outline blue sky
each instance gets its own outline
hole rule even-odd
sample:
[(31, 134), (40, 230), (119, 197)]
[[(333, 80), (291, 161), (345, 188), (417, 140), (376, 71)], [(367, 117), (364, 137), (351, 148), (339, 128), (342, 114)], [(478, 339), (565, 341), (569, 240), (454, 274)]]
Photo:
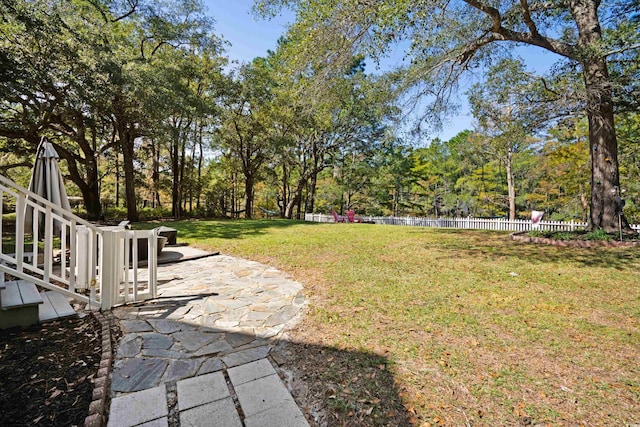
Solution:
[[(209, 14), (216, 20), (215, 32), (232, 44), (227, 47), (227, 54), (232, 61), (247, 62), (258, 56), (265, 56), (268, 50), (275, 50), (278, 38), (286, 31), (287, 24), (294, 16), (290, 13), (268, 20), (254, 17), (251, 11), (254, 0), (204, 0), (204, 4), (208, 8)], [(468, 111), (464, 89), (457, 96), (455, 101), (461, 104), (460, 114), (453, 117), (446, 118), (442, 131), (431, 136), (447, 140), (464, 130), (473, 128), (472, 119)], [(527, 66), (537, 71), (544, 71), (558, 58), (538, 48), (523, 48), (518, 50), (519, 54), (526, 60)], [(472, 79), (468, 80), (469, 85), (475, 83)]]
[[(268, 50), (275, 50), (278, 38), (285, 32), (288, 21), (287, 17), (280, 16), (270, 20), (254, 17), (251, 11), (253, 0), (204, 0), (204, 4), (208, 8), (209, 14), (216, 20), (215, 32), (231, 43), (226, 52), (230, 58), (242, 62), (248, 62), (259, 56), (265, 56)], [(294, 17), (289, 14), (290, 20)]]

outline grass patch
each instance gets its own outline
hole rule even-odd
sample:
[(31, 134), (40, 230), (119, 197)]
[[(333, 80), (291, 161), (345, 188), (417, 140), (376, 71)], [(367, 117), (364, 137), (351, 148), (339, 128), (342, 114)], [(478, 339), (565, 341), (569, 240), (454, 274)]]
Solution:
[(426, 229), (363, 224), (316, 224), (291, 221), (265, 220), (261, 221), (191, 221), (162, 223), (179, 229), (178, 239), (196, 246), (261, 261), (287, 271), (304, 284), (311, 301), (310, 313), (293, 334), (293, 340), (328, 349), (338, 349), (350, 354), (383, 355), (395, 380), (397, 395), (385, 395), (385, 388), (371, 381), (349, 381), (355, 374), (367, 379), (372, 368), (332, 353), (332, 363), (319, 361), (313, 378), (327, 409), (336, 413), (333, 424), (390, 425), (396, 420), (379, 402), (373, 411), (364, 411), (363, 402), (398, 401), (413, 422), (435, 425), (509, 425), (545, 423), (571, 425), (622, 425), (640, 422), (637, 352), (640, 347), (640, 289), (637, 285), (640, 256), (637, 248), (569, 248), (513, 243), (504, 232)]

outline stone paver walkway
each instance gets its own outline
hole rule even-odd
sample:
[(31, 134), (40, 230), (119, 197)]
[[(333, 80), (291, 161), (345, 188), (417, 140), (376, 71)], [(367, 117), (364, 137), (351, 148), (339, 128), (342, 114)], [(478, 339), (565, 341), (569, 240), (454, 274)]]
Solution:
[(222, 255), (158, 267), (159, 299), (132, 306), (114, 308), (113, 313), (119, 321), (124, 334), (117, 349), (111, 381), (112, 400), (108, 425), (121, 427), (125, 426), (212, 425), (211, 420), (222, 426), (307, 426), (306, 420), (269, 360), (268, 355), (287, 325), (293, 321), (305, 302), (302, 285), (290, 279), (282, 272), (259, 263)]

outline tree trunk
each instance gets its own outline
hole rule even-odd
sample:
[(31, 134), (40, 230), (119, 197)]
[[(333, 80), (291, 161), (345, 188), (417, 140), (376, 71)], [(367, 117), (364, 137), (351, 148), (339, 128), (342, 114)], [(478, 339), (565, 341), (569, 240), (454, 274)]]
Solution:
[(580, 196), (582, 212), (582, 221), (584, 222), (588, 222), (589, 210), (589, 203), (586, 192), (582, 184), (581, 183), (579, 189), (580, 192)]
[(130, 221), (135, 222), (139, 221), (139, 216), (136, 202), (135, 181), (134, 158), (134, 138), (129, 130), (121, 126), (119, 130), (120, 143), (123, 156), (123, 165), (125, 180), (125, 188), (127, 213), (127, 217)]
[(87, 213), (88, 220), (96, 220), (102, 218), (102, 209), (100, 200), (99, 179), (98, 175), (99, 175), (97, 163), (95, 157), (86, 159), (86, 177), (87, 175), (86, 189), (81, 187), (84, 202)]
[(188, 134), (190, 129), (192, 120), (190, 118), (188, 122), (184, 128), (180, 129), (180, 140), (181, 148), (179, 169), (178, 180), (180, 198), (178, 203), (181, 205), (180, 214), (180, 218), (184, 218), (186, 211), (186, 198), (185, 181), (186, 151)]
[[(611, 79), (608, 72), (606, 58), (602, 53), (597, 51), (602, 41), (602, 31), (599, 23), (598, 12), (599, 1), (583, 1), (571, 0), (569, 5), (579, 31), (579, 47), (585, 57), (581, 59), (587, 98), (587, 114), (589, 125), (589, 133), (591, 168), (591, 199), (590, 230), (601, 229), (611, 234), (619, 230), (619, 219), (616, 214), (615, 199), (619, 190), (619, 176), (618, 151), (614, 120)], [(633, 233), (624, 215), (621, 219), (623, 231)]]
[(317, 184), (317, 179), (318, 173), (317, 168), (311, 175), (309, 186), (309, 190), (307, 207), (306, 212), (309, 213), (313, 213), (315, 208), (315, 199)]
[(172, 182), (172, 216), (177, 219), (181, 218), (181, 195), (180, 190), (179, 167), (179, 129), (174, 125), (172, 142), (171, 145), (171, 156)]
[[(589, 125), (589, 137), (592, 175), (591, 180), (591, 197), (590, 230), (601, 229), (609, 233), (619, 232), (619, 223), (615, 208), (615, 198), (620, 187), (619, 178), (619, 167), (617, 155), (618, 150), (614, 122), (613, 108), (607, 69), (603, 60), (596, 63), (584, 64), (584, 74), (588, 100), (587, 113)], [(622, 221), (623, 231), (631, 232), (631, 228), (623, 216)]]
[(65, 159), (68, 165), (69, 177), (77, 186), (81, 191), (87, 214), (89, 220), (98, 220), (102, 215), (102, 209), (100, 201), (99, 174), (97, 161), (95, 155), (95, 151), (84, 150), (85, 156), (83, 160), (83, 165), (85, 170), (83, 175), (79, 169), (75, 158), (69, 151), (62, 147), (56, 145), (56, 149), (61, 158)]
[(285, 213), (285, 218), (289, 219), (293, 219), (293, 212), (295, 207), (298, 207), (298, 213), (300, 210), (300, 205), (302, 198), (302, 194), (304, 187), (306, 183), (306, 178), (304, 178), (304, 172), (303, 177), (298, 180), (296, 188), (293, 195), (290, 199), (286, 206)]
[(199, 153), (198, 157), (197, 176), (197, 198), (196, 208), (199, 212), (201, 205), (202, 189), (202, 171), (204, 158), (203, 147), (203, 134), (204, 124), (201, 122), (200, 124), (198, 142)]
[(278, 199), (278, 205), (280, 209), (281, 215), (282, 218), (286, 218), (287, 212), (287, 208), (289, 200), (288, 199), (288, 181), (289, 177), (286, 157), (285, 159), (283, 155), (282, 169), (281, 190), (281, 195)]
[(254, 189), (254, 177), (250, 174), (245, 174), (245, 196), (244, 200), (245, 204), (245, 218), (250, 219), (252, 218), (253, 201)]
[(119, 154), (117, 154), (115, 158), (115, 181), (116, 179), (115, 186), (115, 207), (117, 208), (119, 207), (120, 199), (120, 171)]
[(516, 218), (516, 193), (515, 189), (513, 173), (512, 168), (512, 162), (513, 152), (510, 148), (507, 153), (505, 165), (505, 169), (507, 177), (508, 192), (509, 214), (509, 220), (513, 222)]
[(152, 148), (152, 174), (153, 196), (153, 201), (152, 206), (155, 208), (161, 208), (160, 193), (159, 191), (160, 187), (160, 158), (159, 160), (160, 145), (156, 143), (153, 139), (151, 144)]

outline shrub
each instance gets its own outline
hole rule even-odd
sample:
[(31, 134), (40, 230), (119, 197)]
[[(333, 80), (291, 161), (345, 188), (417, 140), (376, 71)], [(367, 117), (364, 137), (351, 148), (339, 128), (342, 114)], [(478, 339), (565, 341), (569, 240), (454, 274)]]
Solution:
[(613, 240), (613, 236), (607, 233), (603, 230), (602, 229), (598, 229), (598, 230), (591, 231), (584, 235), (584, 240), (599, 241), (609, 241)]

